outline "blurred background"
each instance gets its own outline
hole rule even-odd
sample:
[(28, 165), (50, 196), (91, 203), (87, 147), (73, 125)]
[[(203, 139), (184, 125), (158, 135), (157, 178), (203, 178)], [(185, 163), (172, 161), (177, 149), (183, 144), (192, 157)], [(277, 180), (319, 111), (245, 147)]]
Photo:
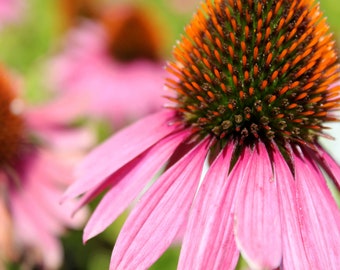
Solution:
[[(171, 51), (197, 6), (198, 0), (132, 0), (128, 1), (90, 0), (15, 0), (17, 11), (0, 23), (0, 62), (19, 79), (24, 97), (33, 105), (52, 104), (56, 106), (71, 106), (75, 109), (69, 113), (74, 114), (71, 125), (89, 125), (97, 135), (96, 143), (100, 142), (120, 128), (144, 114), (148, 113), (147, 109), (141, 107), (139, 111), (135, 110), (137, 102), (126, 100), (131, 94), (126, 94), (124, 88), (133, 87), (120, 82), (111, 81), (112, 76), (109, 69), (127, 70), (122, 76), (131, 71), (131, 80), (138, 75), (129, 64), (133, 59), (142, 58), (155, 63), (159, 68), (146, 64), (153, 74), (160, 72), (159, 76), (153, 80), (156, 84), (154, 88), (159, 90), (159, 96), (163, 94), (161, 87), (164, 75), (162, 68), (166, 60), (171, 58)], [(106, 231), (83, 245), (82, 240), (82, 230), (68, 230), (61, 239), (64, 249), (64, 262), (60, 269), (87, 269), (91, 270), (108, 269), (113, 245), (124, 219), (124, 215)], [(340, 5), (334, 0), (320, 0), (321, 8), (328, 18), (328, 22), (336, 38), (340, 42)], [(96, 95), (100, 96), (101, 86), (98, 81), (103, 82), (103, 88), (110, 92), (108, 85), (121, 90), (122, 96), (110, 93), (103, 95), (106, 102), (98, 112), (99, 101), (93, 105), (88, 102), (98, 98), (90, 94), (88, 98), (83, 97), (82, 87), (87, 86), (98, 91)], [(173, 247), (163, 255), (151, 269), (175, 269), (180, 247)], [(124, 112), (109, 98), (110, 94), (113, 99), (122, 100), (132, 104), (131, 111)], [(144, 32), (142, 36), (130, 31), (131, 25), (139, 25)], [(80, 68), (84, 72), (82, 76), (86, 78), (93, 75), (99, 81), (79, 79)], [(19, 264), (10, 263), (7, 269), (23, 269)], [(79, 106), (66, 102), (78, 100), (84, 98)], [(129, 48), (128, 44), (134, 43), (139, 39), (138, 48)], [(65, 94), (63, 89), (71, 89), (72, 95)], [(340, 144), (330, 144), (330, 149), (336, 149)], [(89, 206), (93, 209), (98, 201), (94, 201)], [(121, 113), (119, 120), (111, 115)], [(149, 73), (138, 76), (150, 78)], [(130, 8), (132, 9), (131, 13), (125, 11)], [(105, 47), (110, 50), (105, 54)], [(158, 106), (158, 101), (151, 101)], [(105, 46), (100, 41), (106, 42)], [(128, 14), (125, 18), (122, 14)], [(153, 88), (148, 85), (144, 87)], [(101, 61), (96, 61), (101, 57)], [(336, 132), (340, 132), (339, 127)], [(106, 38), (101, 37), (105, 34)]]

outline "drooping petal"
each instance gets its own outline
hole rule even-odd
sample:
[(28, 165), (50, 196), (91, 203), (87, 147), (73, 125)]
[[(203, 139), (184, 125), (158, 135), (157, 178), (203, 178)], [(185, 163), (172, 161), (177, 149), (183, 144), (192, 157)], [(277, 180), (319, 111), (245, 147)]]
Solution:
[[(115, 179), (114, 184), (103, 198), (92, 215), (84, 230), (84, 241), (100, 233), (116, 219), (138, 195), (152, 178), (161, 168), (168, 159), (179, 144), (188, 136), (189, 132), (180, 132), (180, 133), (172, 135), (162, 140), (143, 155), (132, 169), (128, 166), (128, 172), (124, 173), (123, 179)], [(111, 176), (116, 178), (116, 175)]]
[(54, 234), (59, 234), (62, 232), (63, 228), (62, 224), (54, 219), (52, 215), (43, 208), (46, 206), (35, 198), (36, 197), (40, 198), (38, 192), (29, 187), (28, 189), (23, 189), (16, 191), (11, 192), (11, 204), (14, 204), (15, 201), (17, 201), (17, 205), (19, 205), (21, 209), (25, 209), (27, 215), (31, 217), (32, 220), (35, 220), (35, 222), (40, 222), (37, 225), (40, 230), (46, 230)]
[[(62, 205), (59, 202), (64, 191), (65, 183), (58, 180), (62, 177), (69, 177), (70, 174), (68, 168), (63, 166), (46, 151), (41, 150), (36, 152), (33, 160), (30, 160), (29, 169), (26, 169), (20, 176), (22, 186), (14, 188), (15, 196), (20, 196), (22, 200), (26, 200), (28, 205), (33, 205), (28, 208), (33, 209), (38, 208), (37, 212), (42, 220), (51, 219), (50, 223), (55, 224), (62, 227), (58, 231), (63, 231), (63, 226), (76, 227), (83, 225), (87, 217), (86, 209), (82, 209), (75, 219), (71, 217), (72, 206), (75, 206), (75, 200), (69, 200)], [(41, 220), (40, 223), (44, 223)]]
[(68, 198), (75, 197), (97, 186), (113, 173), (161, 139), (176, 129), (174, 126), (169, 126), (167, 121), (170, 116), (169, 112), (160, 112), (144, 118), (138, 121), (134, 124), (122, 130), (98, 147), (86, 157), (84, 161), (80, 164), (76, 170), (76, 176), (77, 180), (64, 194), (64, 200)]
[(277, 180), (277, 185), (279, 197), (279, 201), (282, 233), (282, 251), (283, 253), (282, 268), (287, 270), (292, 269), (300, 270), (307, 269), (312, 269), (311, 265), (309, 264), (303, 243), (300, 230), (296, 199), (295, 195), (296, 189), (296, 184), (293, 176), (286, 162), (277, 148), (273, 153), (275, 177)]
[(281, 227), (278, 201), (277, 182), (279, 180), (274, 177), (270, 159), (264, 144), (260, 141), (249, 155), (249, 160), (244, 172), (237, 200), (237, 204), (235, 210), (235, 231), (237, 244), (242, 254), (253, 269), (273, 269), (279, 266), (281, 262), (282, 255)]
[(58, 189), (53, 186), (46, 183), (35, 181), (37, 183), (31, 183), (30, 188), (25, 191), (31, 193), (34, 199), (44, 212), (45, 210), (45, 215), (51, 218), (54, 223), (62, 225), (72, 228), (75, 228), (83, 226), (88, 217), (88, 212), (86, 208), (80, 210), (76, 217), (72, 217), (71, 212), (76, 204), (76, 200), (69, 200), (61, 205), (60, 205), (59, 201), (63, 193), (63, 189)]
[(51, 229), (46, 226), (45, 221), (43, 225), (41, 222), (42, 218), (31, 206), (28, 200), (23, 200), (23, 198), (19, 196), (11, 196), (11, 209), (13, 217), (15, 230), (17, 234), (18, 239), (21, 239), (20, 244), (32, 248), (38, 252), (42, 252), (42, 256), (43, 262), (49, 269), (54, 269), (58, 268), (61, 264), (62, 260), (62, 247), (60, 243), (56, 237), (52, 234)]
[(323, 168), (329, 175), (333, 179), (339, 190), (340, 188), (340, 166), (325, 150), (320, 147), (319, 148), (321, 162), (321, 166), (322, 164)]
[(204, 161), (207, 151), (207, 140), (204, 140), (163, 174), (142, 198), (140, 202), (132, 212), (122, 230), (117, 240), (112, 256), (110, 269), (115, 270), (123, 270), (146, 269), (168, 248), (187, 219), (191, 205), (197, 189)]
[[(234, 269), (237, 263), (239, 255), (234, 238), (233, 229), (233, 216), (231, 213), (231, 208), (235, 197), (238, 180), (238, 175), (241, 171), (234, 168), (230, 176), (228, 178), (229, 166), (233, 149), (232, 144), (226, 146), (225, 150), (221, 152), (210, 168), (200, 188), (192, 208), (186, 232), (184, 238), (178, 266), (178, 270), (193, 269)], [(237, 175), (235, 179), (234, 175)]]
[(338, 269), (340, 264), (340, 214), (337, 206), (327, 186), (324, 178), (309, 157), (303, 159), (298, 156), (295, 157), (296, 167), (296, 181), (299, 216), (302, 238), (305, 246), (306, 252), (312, 265), (311, 269)]

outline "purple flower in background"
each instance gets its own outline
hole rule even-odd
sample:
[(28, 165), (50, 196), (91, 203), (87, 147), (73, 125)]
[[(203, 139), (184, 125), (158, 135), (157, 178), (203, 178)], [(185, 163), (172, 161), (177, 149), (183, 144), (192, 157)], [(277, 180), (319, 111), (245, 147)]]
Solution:
[(68, 130), (66, 124), (52, 119), (49, 122), (45, 121), (47, 109), (25, 108), (23, 101), (15, 94), (16, 86), (8, 74), (1, 67), (0, 78), (0, 121), (1, 125), (0, 142), (2, 146), (0, 152), (0, 212), (1, 216), (0, 233), (0, 254), (1, 262), (14, 261), (29, 269), (39, 265), (47, 269), (56, 269), (61, 265), (63, 254), (61, 243), (58, 238), (64, 232), (67, 227), (76, 228), (83, 224), (86, 212), (82, 211), (74, 220), (70, 216), (70, 209), (75, 206), (75, 201), (70, 201), (64, 205), (60, 205), (60, 197), (64, 191), (65, 187), (71, 183), (71, 174), (74, 163), (90, 142), (90, 138), (86, 132), (78, 130)]
[(147, 13), (136, 8), (128, 6), (119, 6), (115, 5), (111, 8), (104, 11), (96, 21), (85, 21), (79, 26), (70, 31), (67, 37), (63, 51), (53, 59), (50, 71), (50, 83), (56, 91), (62, 91), (63, 98), (57, 101), (56, 107), (74, 106), (74, 117), (87, 116), (111, 120), (115, 127), (161, 108), (163, 101), (158, 91), (163, 86), (165, 74), (164, 65), (160, 58), (159, 41), (154, 32), (154, 27), (149, 20)]

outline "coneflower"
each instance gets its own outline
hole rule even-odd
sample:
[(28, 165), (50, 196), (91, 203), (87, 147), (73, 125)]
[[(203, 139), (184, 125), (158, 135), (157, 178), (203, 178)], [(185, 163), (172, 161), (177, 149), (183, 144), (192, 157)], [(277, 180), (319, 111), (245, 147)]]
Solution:
[[(335, 113), (339, 108), (339, 87), (333, 84), (339, 80), (339, 64), (334, 42), (317, 3), (309, 0), (241, 0), (207, 0), (200, 8), (187, 28), (186, 33), (174, 51), (175, 60), (166, 67), (178, 80), (167, 79), (167, 86), (175, 91), (175, 97), (168, 97), (172, 102), (168, 109), (143, 119), (115, 135), (95, 150), (81, 163), (76, 172), (78, 181), (68, 189), (65, 198), (84, 194), (82, 205), (108, 189), (85, 228), (84, 241), (103, 231), (136, 198), (157, 172), (163, 168), (161, 175), (144, 194), (131, 213), (122, 229), (113, 251), (110, 269), (147, 269), (166, 250), (180, 232), (185, 230), (178, 269), (234, 269), (241, 253), (252, 269), (337, 269), (340, 264), (340, 219), (339, 210), (326, 184), (324, 170), (340, 190), (340, 167), (318, 143), (319, 136), (325, 136), (325, 122), (336, 120)], [(204, 162), (209, 163), (209, 169), (200, 184)]]
[[(128, 4), (115, 4), (104, 9), (103, 7), (94, 19), (84, 21), (70, 31), (65, 42), (65, 48), (51, 60), (49, 71), (49, 85), (53, 85), (53, 90), (61, 92), (63, 97), (55, 106), (60, 108), (67, 106), (73, 107), (75, 117), (88, 117), (109, 120), (117, 128), (135, 119), (160, 109), (165, 100), (158, 93), (163, 84), (167, 74), (163, 67), (165, 63), (161, 56), (161, 47), (160, 34), (156, 31), (157, 27), (154, 21), (150, 19), (147, 11)], [(73, 100), (79, 100), (75, 104)]]
[(57, 3), (58, 7), (57, 11), (61, 21), (62, 30), (66, 30), (76, 25), (85, 18), (94, 18), (98, 16), (100, 4), (100, 1), (88, 0), (77, 0), (71, 1), (63, 0), (59, 0)]
[[(38, 265), (46, 269), (56, 269), (62, 264), (62, 247), (58, 237), (62, 234), (66, 227), (79, 227), (85, 219), (85, 211), (75, 221), (70, 218), (70, 207), (74, 207), (74, 202), (70, 200), (69, 204), (61, 207), (58, 202), (70, 178), (71, 166), (64, 158), (59, 156), (61, 149), (53, 149), (57, 141), (59, 145), (73, 137), (72, 143), (73, 149), (68, 145), (68, 155), (79, 154), (77, 146), (83, 137), (78, 131), (65, 129), (67, 124), (55, 126), (52, 118), (50, 124), (43, 120), (44, 116), (35, 108), (25, 108), (22, 100), (18, 97), (15, 84), (6, 71), (0, 66), (0, 123), (1, 127), (0, 134), (0, 213), (1, 217), (0, 230), (0, 269), (7, 269), (4, 264), (10, 262), (16, 262), (24, 269), (32, 269)], [(45, 107), (44, 112), (49, 112)]]

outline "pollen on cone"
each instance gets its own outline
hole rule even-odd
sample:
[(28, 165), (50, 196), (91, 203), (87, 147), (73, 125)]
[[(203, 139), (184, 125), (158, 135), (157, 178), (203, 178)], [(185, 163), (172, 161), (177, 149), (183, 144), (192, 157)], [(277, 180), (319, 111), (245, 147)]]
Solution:
[[(176, 90), (179, 100), (174, 107), (180, 114), (185, 123), (201, 130), (201, 134), (213, 134), (218, 137), (234, 138), (241, 143), (254, 141), (258, 135), (264, 140), (275, 138), (276, 142), (282, 145), (289, 140), (306, 141), (310, 143), (320, 132), (323, 122), (331, 120), (327, 112), (324, 116), (320, 113), (338, 110), (340, 99), (334, 100), (332, 94), (339, 95), (339, 89), (332, 86), (339, 78), (339, 68), (333, 40), (327, 25), (321, 17), (319, 6), (310, 1), (288, 1), (280, 0), (271, 2), (249, 1), (225, 1), (205, 2), (186, 30), (186, 35), (173, 52), (177, 61), (170, 64), (180, 79), (169, 85)], [(222, 129), (223, 121), (234, 119), (234, 115), (242, 115), (244, 119), (240, 122), (231, 121), (229, 129)], [(265, 126), (258, 120), (264, 116), (271, 120)], [(251, 130), (251, 125), (256, 125), (258, 130), (255, 137)], [(193, 85), (201, 85), (199, 89), (192, 91)], [(224, 114), (217, 113), (223, 107)], [(210, 119), (202, 122), (202, 118)], [(240, 130), (248, 130), (241, 134)], [(234, 105), (229, 105), (232, 100)], [(250, 93), (246, 97), (244, 93)]]

